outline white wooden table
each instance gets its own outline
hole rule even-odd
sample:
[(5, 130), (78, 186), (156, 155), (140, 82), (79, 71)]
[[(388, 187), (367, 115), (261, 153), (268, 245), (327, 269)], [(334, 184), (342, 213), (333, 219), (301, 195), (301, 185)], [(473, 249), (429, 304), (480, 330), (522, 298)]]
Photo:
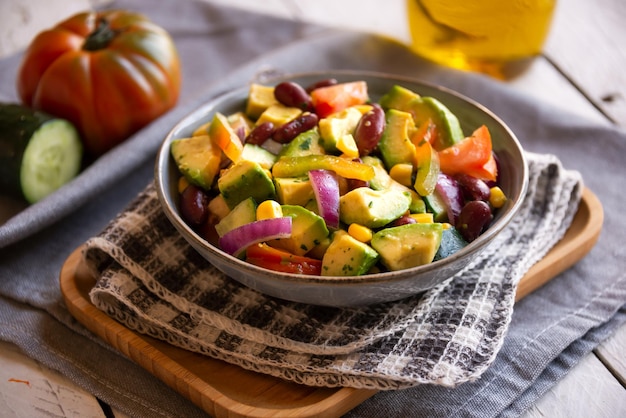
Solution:
[[(602, 123), (626, 126), (626, 2), (622, 0), (559, 0), (553, 26), (543, 55), (537, 58), (526, 72), (506, 83), (541, 100)], [(532, 407), (524, 417), (611, 417), (626, 416), (626, 325), (585, 358), (560, 382)], [(47, 416), (86, 417), (125, 416), (102, 405), (92, 396), (61, 375), (32, 360), (11, 344), (0, 342), (0, 416), (24, 417)], [(348, 19), (355, 28), (388, 34), (400, 40), (408, 40), (408, 33), (403, 16), (404, 0), (389, 0), (384, 3), (386, 10), (384, 20), (380, 16), (381, 0), (317, 0), (313, 2), (304, 0), (206, 0), (298, 20), (343, 26)], [(91, 4), (104, 2), (102, 0), (24, 0), (18, 3), (0, 1), (0, 56), (11, 53), (27, 44), (34, 34), (64, 17)]]

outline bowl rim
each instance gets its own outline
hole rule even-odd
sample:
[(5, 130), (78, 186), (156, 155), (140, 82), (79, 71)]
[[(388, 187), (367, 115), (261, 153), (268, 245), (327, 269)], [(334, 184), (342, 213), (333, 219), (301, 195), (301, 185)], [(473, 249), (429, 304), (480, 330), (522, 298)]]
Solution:
[[(154, 169), (154, 175), (158, 199), (164, 212), (172, 224), (187, 240), (192, 239), (190, 243), (197, 252), (200, 247), (213, 255), (228, 260), (247, 273), (262, 276), (271, 275), (274, 280), (289, 283), (304, 283), (311, 285), (351, 286), (355, 284), (371, 285), (384, 282), (389, 283), (406, 280), (407, 276), (417, 276), (437, 270), (441, 266), (471, 255), (484, 248), (501, 231), (505, 228), (518, 213), (528, 189), (529, 177), (528, 163), (522, 146), (517, 137), (507, 124), (486, 106), (450, 88), (411, 77), (373, 71), (343, 69), (280, 74), (266, 77), (262, 80), (251, 80), (246, 84), (215, 96), (185, 116), (169, 131), (159, 147)], [(260, 82), (267, 84), (275, 84), (281, 81), (311, 77), (329, 78), (335, 76), (361, 78), (373, 78), (396, 83), (408, 83), (439, 91), (467, 103), (482, 112), (503, 129), (515, 145), (515, 149), (522, 163), (521, 170), (522, 183), (519, 195), (511, 207), (475, 240), (459, 251), (445, 258), (423, 265), (401, 270), (367, 274), (356, 276), (317, 276), (273, 271), (254, 265), (229, 254), (204, 239), (186, 223), (174, 209), (174, 202), (169, 200), (164, 191), (170, 187), (165, 181), (166, 159), (170, 159), (170, 142), (175, 139), (174, 135), (197, 120), (198, 115), (210, 116), (212, 107), (217, 112), (217, 104), (239, 96), (248, 91), (250, 82)]]

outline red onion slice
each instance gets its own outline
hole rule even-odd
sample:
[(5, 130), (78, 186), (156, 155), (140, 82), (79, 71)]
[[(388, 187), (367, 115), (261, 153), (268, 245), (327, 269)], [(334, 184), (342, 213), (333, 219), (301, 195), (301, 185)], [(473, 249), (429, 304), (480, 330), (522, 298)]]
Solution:
[(325, 220), (327, 227), (334, 229), (339, 228), (339, 204), (340, 196), (339, 185), (336, 173), (332, 171), (323, 169), (318, 169), (307, 172), (316, 198), (320, 216)]
[(438, 179), (435, 190), (439, 193), (446, 206), (448, 217), (448, 222), (454, 226), (456, 225), (456, 221), (464, 205), (464, 200), (462, 192), (456, 180), (447, 174), (440, 173)]
[(290, 238), (292, 230), (292, 217), (280, 217), (260, 220), (245, 224), (226, 233), (219, 240), (219, 247), (226, 252), (232, 255), (237, 256), (249, 246), (253, 244), (279, 238)]

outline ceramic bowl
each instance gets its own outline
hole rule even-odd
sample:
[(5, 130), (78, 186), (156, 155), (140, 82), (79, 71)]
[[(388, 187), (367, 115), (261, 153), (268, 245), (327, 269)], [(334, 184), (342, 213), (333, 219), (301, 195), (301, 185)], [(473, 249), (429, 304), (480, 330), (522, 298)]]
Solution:
[(528, 171), (522, 148), (514, 134), (494, 113), (472, 100), (446, 88), (390, 75), (355, 71), (298, 74), (266, 81), (272, 85), (287, 79), (295, 81), (303, 85), (309, 85), (319, 80), (334, 77), (340, 82), (362, 80), (367, 81), (370, 99), (377, 100), (396, 83), (423, 95), (435, 97), (447, 106), (459, 119), (466, 135), (484, 123), (491, 131), (494, 150), (500, 162), (500, 185), (509, 200), (498, 212), (489, 228), (477, 239), (455, 254), (430, 264), (400, 271), (387, 272), (353, 277), (315, 276), (281, 273), (254, 266), (228, 254), (206, 241), (184, 222), (180, 215), (177, 189), (178, 171), (170, 153), (170, 144), (173, 139), (189, 136), (196, 128), (210, 120), (216, 111), (227, 114), (244, 109), (248, 91), (248, 85), (227, 93), (205, 104), (179, 122), (168, 134), (160, 148), (155, 166), (155, 177), (159, 200), (167, 217), (188, 242), (205, 258), (224, 273), (243, 284), (268, 295), (287, 300), (311, 304), (341, 307), (388, 302), (424, 292), (459, 272), (500, 233), (519, 210), (527, 188)]

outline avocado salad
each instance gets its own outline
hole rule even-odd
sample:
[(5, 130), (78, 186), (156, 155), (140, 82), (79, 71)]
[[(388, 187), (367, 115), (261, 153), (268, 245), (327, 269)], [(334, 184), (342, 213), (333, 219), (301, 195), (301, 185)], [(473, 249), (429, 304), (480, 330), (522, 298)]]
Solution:
[(457, 116), (438, 100), (395, 85), (376, 102), (370, 99), (366, 81), (339, 82), (327, 78), (307, 87), (288, 81), (273, 85), (251, 84), (244, 109), (232, 114), (215, 113), (210, 121), (196, 128), (191, 136), (173, 140), (169, 149), (180, 172), (178, 186), (180, 215), (185, 222), (205, 239), (225, 252), (255, 265), (280, 272), (328, 276), (353, 276), (406, 269), (436, 261), (459, 251), (488, 228), (496, 212), (507, 200), (498, 183), (498, 161), (492, 149), (490, 132), (486, 126), (479, 126), (469, 135), (463, 132)]

